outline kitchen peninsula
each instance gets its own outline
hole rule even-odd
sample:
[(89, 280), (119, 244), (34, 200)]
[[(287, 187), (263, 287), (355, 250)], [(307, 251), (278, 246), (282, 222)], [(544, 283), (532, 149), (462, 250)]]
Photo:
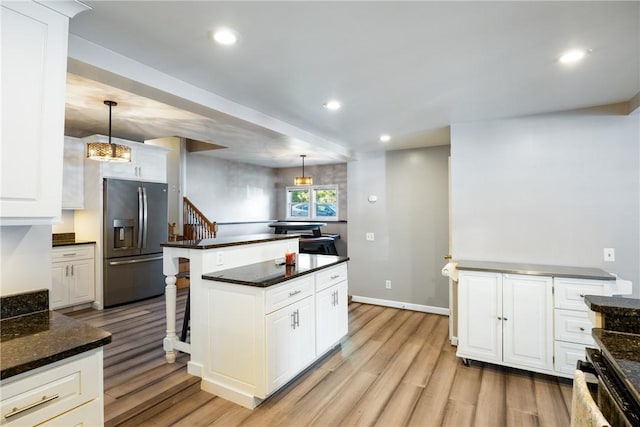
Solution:
[[(191, 353), (187, 372), (202, 378), (201, 388), (246, 407), (253, 408), (336, 345), (347, 332), (347, 258), (337, 256), (298, 254), (298, 235), (261, 234), (197, 241), (168, 242), (164, 244), (164, 272), (166, 276), (167, 334), (163, 343), (169, 363), (175, 361), (175, 350)], [(188, 258), (190, 262), (190, 343), (180, 341), (175, 332), (176, 277), (180, 258)], [(292, 266), (284, 265), (284, 255), (288, 252), (296, 253), (297, 262)]]

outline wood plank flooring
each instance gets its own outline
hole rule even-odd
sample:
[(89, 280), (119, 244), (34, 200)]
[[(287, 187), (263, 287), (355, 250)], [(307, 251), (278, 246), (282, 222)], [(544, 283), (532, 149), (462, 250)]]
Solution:
[[(100, 311), (84, 310), (67, 314), (113, 333), (113, 342), (105, 347), (104, 379), (105, 385), (105, 419), (107, 425), (164, 426), (420, 426), (546, 426), (553, 427), (568, 426), (570, 422), (571, 384), (568, 380), (477, 362), (466, 368), (455, 356), (455, 348), (448, 342), (448, 317), (357, 303), (349, 305), (349, 334), (338, 348), (252, 411), (200, 390), (199, 379), (186, 374), (187, 355), (181, 354), (174, 365), (165, 363), (162, 341), (165, 333), (164, 297)], [(178, 290), (178, 331), (181, 325), (187, 289)]]

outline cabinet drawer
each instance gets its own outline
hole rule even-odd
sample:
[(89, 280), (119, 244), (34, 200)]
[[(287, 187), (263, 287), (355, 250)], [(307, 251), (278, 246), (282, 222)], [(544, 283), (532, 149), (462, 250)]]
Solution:
[(52, 262), (59, 262), (76, 260), (81, 259), (94, 258), (94, 245), (75, 245), (71, 246), (62, 248), (54, 248), (52, 251)]
[(316, 291), (320, 291), (340, 282), (347, 280), (347, 263), (342, 263), (337, 266), (324, 270), (319, 271), (316, 275)]
[(595, 345), (591, 332), (593, 325), (590, 320), (587, 312), (579, 311), (561, 310), (555, 309), (555, 339), (558, 340), (589, 345)]
[(64, 362), (59, 362), (46, 367), (34, 374), (26, 373), (2, 382), (2, 399), (0, 403), (0, 425), (36, 425), (97, 398), (100, 392), (102, 372), (98, 372), (101, 367), (102, 352), (98, 351)]
[(573, 377), (578, 360), (586, 360), (585, 345), (581, 344), (569, 343), (558, 341), (556, 341), (554, 351), (555, 358), (554, 369), (555, 371), (566, 375), (570, 377)]
[(564, 309), (584, 311), (589, 311), (584, 301), (584, 295), (604, 295), (604, 284), (602, 281), (581, 279), (559, 279), (554, 279), (555, 291), (555, 307)]
[(267, 290), (265, 312), (270, 313), (281, 308), (298, 301), (313, 294), (314, 288), (314, 284), (313, 275), (308, 276), (292, 281), (274, 289)]

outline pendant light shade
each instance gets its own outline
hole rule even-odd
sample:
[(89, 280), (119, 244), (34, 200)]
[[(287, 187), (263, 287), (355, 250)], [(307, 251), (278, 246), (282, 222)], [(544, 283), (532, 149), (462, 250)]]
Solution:
[(307, 155), (299, 155), (302, 159), (302, 176), (298, 176), (294, 178), (294, 185), (299, 186), (306, 186), (313, 185), (313, 181), (312, 177), (306, 176), (305, 177), (304, 170), (304, 160), (306, 156)]
[(87, 144), (86, 153), (86, 157), (91, 160), (115, 162), (131, 162), (131, 148), (125, 145), (115, 144), (111, 142), (111, 134), (112, 116), (111, 112), (113, 106), (117, 106), (117, 102), (107, 100), (103, 103), (109, 106), (109, 117), (108, 142), (93, 142)]

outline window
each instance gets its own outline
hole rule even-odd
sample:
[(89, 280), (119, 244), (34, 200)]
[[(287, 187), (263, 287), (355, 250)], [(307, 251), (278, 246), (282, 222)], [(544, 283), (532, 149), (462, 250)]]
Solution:
[(338, 220), (338, 187), (334, 185), (326, 186), (294, 187), (287, 187), (287, 219)]

